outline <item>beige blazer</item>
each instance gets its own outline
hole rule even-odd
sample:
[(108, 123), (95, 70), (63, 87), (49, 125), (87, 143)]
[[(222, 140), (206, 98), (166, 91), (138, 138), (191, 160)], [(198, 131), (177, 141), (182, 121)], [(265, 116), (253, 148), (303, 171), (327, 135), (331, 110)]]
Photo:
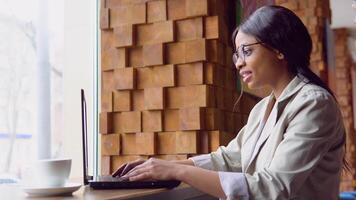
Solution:
[[(217, 151), (210, 154), (213, 166), (217, 171), (243, 172), (246, 178), (250, 199), (286, 199), (319, 200), (338, 199), (340, 176), (342, 168), (342, 160), (344, 153), (345, 132), (341, 115), (338, 105), (331, 95), (324, 89), (315, 85), (306, 83), (306, 79), (302, 79), (296, 76), (285, 89), (275, 103), (276, 113), (269, 126), (265, 127), (266, 135), (262, 133), (256, 145), (253, 139), (261, 122), (272, 95), (261, 100), (252, 110), (249, 116), (247, 124), (240, 131), (236, 137), (226, 147), (222, 146)], [(252, 154), (257, 147), (257, 153)]]

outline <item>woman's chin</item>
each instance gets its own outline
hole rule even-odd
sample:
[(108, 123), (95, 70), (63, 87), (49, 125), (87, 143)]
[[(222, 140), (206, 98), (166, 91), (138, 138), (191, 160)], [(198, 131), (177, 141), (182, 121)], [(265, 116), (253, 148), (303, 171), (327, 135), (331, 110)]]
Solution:
[(260, 89), (264, 87), (265, 86), (262, 86), (258, 84), (254, 83), (256, 82), (250, 81), (252, 82), (247, 83), (247, 87), (252, 90)]

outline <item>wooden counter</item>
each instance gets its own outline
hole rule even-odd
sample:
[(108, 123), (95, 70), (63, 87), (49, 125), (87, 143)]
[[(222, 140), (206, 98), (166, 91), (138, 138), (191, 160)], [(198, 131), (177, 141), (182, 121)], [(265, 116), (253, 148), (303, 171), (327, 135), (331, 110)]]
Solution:
[(185, 184), (181, 184), (181, 185), (173, 189), (133, 189), (99, 190), (95, 190), (87, 186), (82, 186), (78, 191), (74, 192), (72, 196), (66, 196), (44, 197), (30, 197), (23, 191), (19, 185), (0, 185), (0, 199), (9, 200), (27, 199), (36, 200), (55, 200), (60, 199), (67, 200), (76, 199), (74, 200), (84, 199), (88, 200), (109, 199), (128, 199), (132, 200), (139, 199), (141, 200), (166, 199), (172, 200), (177, 199), (186, 199), (203, 200), (216, 199), (197, 190)]

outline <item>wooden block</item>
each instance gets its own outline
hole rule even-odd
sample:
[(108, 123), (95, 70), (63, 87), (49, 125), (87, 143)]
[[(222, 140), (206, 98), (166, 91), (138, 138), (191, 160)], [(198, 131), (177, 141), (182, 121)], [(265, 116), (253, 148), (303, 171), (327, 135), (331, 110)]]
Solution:
[(116, 170), (121, 166), (126, 163), (131, 162), (129, 161), (134, 161), (138, 159), (148, 159), (148, 156), (129, 155), (122, 155), (118, 156), (111, 156), (111, 173), (112, 173)]
[(126, 133), (132, 133), (141, 132), (141, 112), (139, 111), (133, 111), (131, 112), (122, 112), (121, 115), (121, 120), (122, 120), (120, 124), (122, 125), (123, 132)]
[(109, 19), (110, 11), (108, 8), (101, 8), (100, 11), (100, 29), (109, 29), (110, 27), (110, 23)]
[(167, 0), (167, 8), (168, 20), (175, 20), (182, 19), (186, 18), (186, 0)]
[(151, 156), (158, 159), (168, 160), (170, 161), (179, 160), (183, 160), (188, 159), (188, 155), (180, 154), (182, 155), (157, 155)]
[[(197, 39), (199, 40), (187, 41), (185, 44), (185, 62), (191, 62), (204, 61), (207, 59), (206, 40), (204, 39)], [(208, 53), (210, 50), (209, 48), (209, 50)]]
[(142, 111), (142, 126), (143, 132), (159, 132), (163, 130), (162, 113), (162, 111)]
[(119, 155), (120, 153), (120, 134), (109, 134), (105, 135), (102, 135), (101, 138), (101, 154), (104, 155)]
[(173, 21), (166, 21), (162, 22), (157, 22), (157, 23), (141, 25), (137, 26), (137, 45), (141, 45), (154, 44), (172, 42), (174, 41), (174, 26)]
[(150, 75), (152, 76), (152, 83), (151, 87), (174, 87), (176, 82), (175, 75), (176, 72), (175, 67), (174, 65), (166, 65), (164, 66), (158, 66), (151, 68), (150, 67), (151, 71)]
[(134, 46), (135, 44), (134, 29), (132, 24), (128, 24), (130, 25), (123, 25), (114, 27), (114, 46), (117, 47), (127, 47)]
[(235, 127), (234, 114), (232, 112), (226, 111), (225, 111), (225, 122), (226, 130), (229, 132), (235, 132), (234, 127)]
[(130, 6), (138, 4), (143, 4), (147, 2), (153, 1), (155, 0), (106, 0), (105, 5), (106, 3), (106, 7), (112, 8), (124, 6)]
[(174, 65), (167, 65), (163, 66), (155, 66), (147, 68), (148, 67), (142, 68), (137, 68), (137, 88), (140, 89), (148, 88), (153, 87), (174, 87), (175, 85), (175, 69)]
[(125, 48), (110, 48), (112, 49), (104, 50), (102, 51), (101, 56), (101, 70), (103, 71), (107, 71), (112, 70), (116, 68), (123, 68), (127, 66), (128, 66), (128, 62), (126, 50)]
[(178, 86), (199, 85), (204, 84), (204, 66), (202, 62), (194, 62), (196, 63), (192, 63), (177, 65), (177, 86)]
[(167, 63), (172, 64), (182, 64), (186, 62), (185, 59), (185, 52), (186, 46), (184, 42), (181, 42), (177, 43), (168, 43), (165, 48), (166, 52), (165, 51), (166, 59)]
[(144, 91), (142, 90), (134, 90), (133, 92), (132, 90), (132, 95), (133, 95), (132, 99), (133, 103), (133, 110), (136, 111), (140, 111), (144, 110), (145, 106), (144, 108)]
[(216, 63), (221, 65), (225, 65), (226, 58), (225, 55), (225, 49), (224, 45), (217, 40), (207, 40), (207, 44), (206, 45), (209, 50), (208, 52), (207, 50), (207, 58), (209, 61), (210, 62)]
[(178, 131), (179, 129), (179, 110), (172, 110), (167, 109), (163, 110), (164, 114), (163, 115), (164, 119), (163, 121), (164, 127), (164, 131)]
[(143, 52), (143, 65), (145, 66), (162, 65), (164, 64), (163, 45), (164, 44), (155, 44), (151, 45), (145, 45), (142, 50)]
[(107, 8), (106, 4), (106, 0), (100, 0), (100, 8)]
[(226, 56), (225, 60), (226, 58), (225, 63), (226, 67), (234, 70), (236, 69), (236, 67), (233, 62), (232, 58), (233, 54), (233, 49), (230, 47), (225, 47), (225, 52)]
[(193, 86), (179, 87), (171, 88), (167, 88), (166, 93), (166, 107), (170, 109), (184, 108), (191, 107), (215, 107), (214, 92), (214, 90), (212, 86), (206, 85), (191, 85)]
[(225, 104), (224, 88), (220, 87), (215, 87), (215, 100), (217, 104), (217, 108), (221, 109), (222, 110), (226, 110), (226, 106), (225, 108), (226, 102)]
[(144, 94), (145, 108), (148, 110), (160, 110), (164, 109), (165, 105), (165, 95), (164, 88), (160, 87), (156, 88), (148, 88), (144, 89)]
[(208, 39), (219, 39), (220, 34), (219, 33), (219, 16), (212, 16), (208, 17), (205, 17), (204, 20), (204, 28), (205, 38)]
[(113, 43), (114, 39), (113, 35), (114, 37), (113, 30), (111, 29), (105, 29), (107, 30), (103, 30), (99, 33), (101, 33), (100, 41), (101, 51), (108, 50), (108, 49), (112, 49), (114, 48)]
[(134, 47), (129, 49), (128, 62), (130, 67), (143, 67), (143, 54), (142, 47)]
[(110, 164), (110, 156), (101, 156), (101, 162), (100, 160), (101, 168), (101, 173), (99, 174), (104, 175), (109, 175), (111, 171)]
[(120, 90), (130, 90), (135, 89), (136, 85), (136, 69), (131, 67), (129, 68), (119, 68), (114, 70), (114, 77), (115, 89)]
[(101, 112), (112, 112), (113, 110), (113, 93), (111, 92), (102, 92), (101, 95)]
[(211, 153), (211, 151), (215, 151), (217, 150), (219, 146), (225, 146), (237, 135), (228, 132), (216, 131), (210, 131), (208, 132), (209, 136), (209, 149)]
[(232, 90), (224, 89), (224, 95), (223, 93), (224, 106), (225, 110), (230, 111), (234, 110), (233, 109), (233, 106), (235, 102), (234, 101), (233, 96), (234, 98), (233, 93), (233, 91)]
[(125, 133), (121, 134), (122, 145), (121, 152), (122, 155), (137, 155), (136, 137), (136, 133)]
[(207, 131), (200, 131), (199, 140), (199, 153), (204, 154), (210, 153), (209, 142), (209, 135)]
[(186, 16), (188, 17), (203, 16), (207, 16), (208, 14), (208, 1), (206, 0), (186, 0)]
[(206, 84), (219, 86), (219, 84), (221, 85), (222, 80), (219, 79), (218, 74), (218, 70), (216, 64), (210, 63), (204, 63), (204, 83)]
[(144, 3), (142, 4), (137, 4), (133, 5), (123, 6), (116, 7), (111, 9), (110, 14), (110, 26), (113, 27), (120, 26), (126, 24), (142, 24), (146, 23), (146, 4)]
[(160, 132), (158, 133), (157, 134), (157, 154), (176, 154), (176, 132)]
[(176, 132), (176, 153), (179, 154), (197, 154), (198, 152), (198, 132), (196, 131), (178, 131), (180, 132)]
[(157, 151), (156, 150), (156, 133), (152, 132), (145, 132), (143, 133), (136, 133), (136, 146), (138, 147), (136, 150), (138, 155), (155, 155)]
[(127, 111), (131, 111), (132, 107), (132, 98), (131, 91), (129, 90), (125, 91), (114, 91), (113, 94), (113, 100), (114, 98), (113, 107), (113, 111), (116, 112)]
[(183, 108), (179, 110), (179, 126), (180, 130), (200, 130), (204, 129), (204, 116), (205, 114), (203, 109), (201, 108)]
[(205, 116), (204, 114), (205, 120), (205, 130), (221, 130), (223, 122), (222, 113), (219, 109), (213, 108), (205, 108)]
[(112, 113), (113, 128), (112, 128), (114, 133), (123, 133), (123, 128), (122, 121), (123, 123), (121, 112), (116, 112)]
[(147, 2), (147, 22), (150, 23), (156, 22), (163, 21), (167, 20), (167, 5), (165, 0), (160, 0), (156, 1), (151, 1)]
[(113, 118), (112, 113), (106, 112), (101, 112), (99, 116), (100, 123), (99, 126), (100, 126), (99, 129), (101, 134), (105, 134), (112, 133), (113, 131)]
[(176, 21), (176, 31), (177, 41), (182, 41), (195, 40), (201, 38), (203, 38), (203, 20), (200, 16), (199, 18), (188, 19)]
[(101, 91), (104, 92), (110, 92), (114, 90), (114, 72), (112, 71), (104, 71), (106, 72), (102, 72), (101, 87)]
[(137, 87), (138, 89), (142, 89), (152, 87), (152, 75), (151, 77), (152, 72), (151, 68), (146, 67), (142, 68), (137, 68)]

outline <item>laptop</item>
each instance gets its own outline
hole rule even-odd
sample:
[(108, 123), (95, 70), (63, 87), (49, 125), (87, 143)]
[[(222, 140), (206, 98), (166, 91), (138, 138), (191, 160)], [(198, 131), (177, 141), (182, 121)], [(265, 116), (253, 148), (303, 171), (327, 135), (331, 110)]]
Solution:
[(161, 181), (131, 181), (117, 177), (113, 177), (110, 175), (105, 175), (93, 177), (88, 175), (88, 155), (87, 132), (87, 113), (85, 96), (83, 88), (81, 90), (81, 103), (82, 125), (82, 135), (83, 157), (83, 177), (84, 185), (88, 185), (94, 189), (133, 189), (156, 188), (173, 188), (179, 185), (180, 181), (175, 180)]

